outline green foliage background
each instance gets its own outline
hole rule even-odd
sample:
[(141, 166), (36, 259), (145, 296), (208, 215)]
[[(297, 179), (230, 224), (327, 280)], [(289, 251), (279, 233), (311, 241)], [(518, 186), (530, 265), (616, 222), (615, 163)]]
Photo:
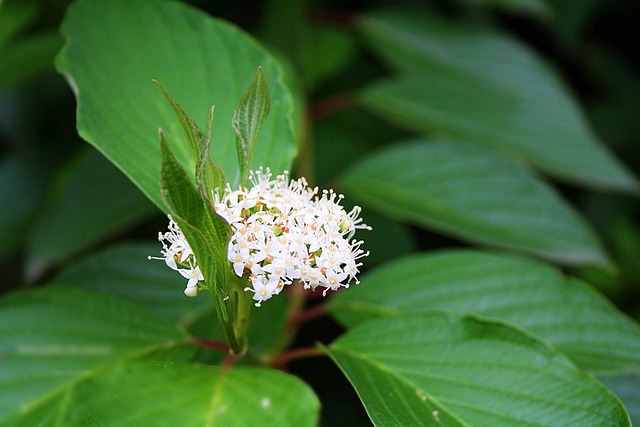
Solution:
[[(629, 0), (462, 0), (342, 2), (290, 0), (231, 2), (1, 0), (0, 5), (0, 413), (0, 425), (190, 425), (608, 425), (640, 424), (640, 290), (639, 139), (640, 72), (636, 2)], [(182, 278), (146, 256), (158, 254), (157, 232), (167, 227), (160, 190), (161, 154), (157, 128), (162, 128), (178, 167), (193, 172), (196, 162), (171, 107), (151, 79), (159, 81), (204, 130), (214, 103), (211, 158), (234, 184), (239, 178), (232, 115), (259, 65), (264, 69), (271, 96), (271, 110), (261, 130), (251, 164), (304, 176), (315, 185), (334, 188), (363, 207), (362, 217), (375, 230), (358, 235), (371, 253), (363, 268), (362, 283), (325, 301), (310, 294), (306, 306), (326, 314), (291, 331), (292, 308), (284, 294), (253, 310), (248, 336), (252, 354), (227, 370), (220, 365), (225, 355), (197, 343), (225, 340), (209, 296), (184, 298)], [(285, 350), (318, 344), (324, 357), (275, 363)]]

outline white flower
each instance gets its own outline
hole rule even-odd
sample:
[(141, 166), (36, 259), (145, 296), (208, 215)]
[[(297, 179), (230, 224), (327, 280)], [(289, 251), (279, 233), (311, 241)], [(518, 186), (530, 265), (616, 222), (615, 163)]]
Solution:
[[(348, 287), (351, 280), (359, 283), (356, 276), (362, 263), (357, 261), (370, 254), (361, 249), (362, 241), (350, 240), (357, 229), (371, 229), (359, 219), (360, 207), (355, 207), (347, 213), (340, 203), (344, 197), (330, 190), (324, 190), (319, 198), (317, 188), (309, 188), (305, 179), (290, 180), (287, 172), (272, 179), (270, 169), (260, 169), (250, 174), (251, 187), (232, 190), (228, 184), (222, 194), (214, 194), (215, 211), (231, 225), (232, 233), (227, 250), (227, 258), (235, 275), (246, 279), (248, 286), (244, 290), (252, 293), (257, 306), (281, 292), (285, 286), (300, 283), (307, 289), (324, 288), (323, 295), (329, 290), (337, 290), (342, 287)], [(163, 245), (163, 258), (169, 267), (177, 271), (189, 281), (184, 293), (190, 296), (196, 295), (204, 280), (192, 251), (178, 226), (170, 219), (169, 232), (158, 236)]]
[(287, 285), (298, 282), (306, 288), (325, 287), (324, 294), (329, 290), (337, 290), (341, 287), (348, 287), (349, 281), (354, 280), (358, 283), (356, 275), (361, 264), (357, 260), (369, 254), (360, 249), (362, 241), (349, 241), (357, 229), (371, 229), (359, 219), (360, 207), (355, 207), (349, 213), (340, 205), (343, 196), (326, 189), (319, 198), (317, 188), (309, 188), (305, 179), (290, 180), (287, 172), (272, 179), (271, 171), (259, 169), (250, 175), (251, 188), (241, 188), (234, 191), (227, 187), (222, 195), (216, 195), (215, 206), (217, 213), (231, 224), (233, 232), (229, 245), (229, 259), (237, 276), (246, 278), (252, 284), (244, 289), (253, 292), (257, 305), (277, 294)]
[(196, 296), (198, 292), (203, 285), (200, 282), (204, 280), (201, 272), (197, 264), (194, 254), (181, 230), (169, 215), (169, 231), (165, 233), (158, 233), (158, 239), (162, 244), (163, 248), (161, 251), (163, 257), (153, 257), (149, 256), (149, 259), (162, 259), (170, 268), (179, 272), (184, 278), (188, 279), (187, 285), (184, 292), (188, 296)]

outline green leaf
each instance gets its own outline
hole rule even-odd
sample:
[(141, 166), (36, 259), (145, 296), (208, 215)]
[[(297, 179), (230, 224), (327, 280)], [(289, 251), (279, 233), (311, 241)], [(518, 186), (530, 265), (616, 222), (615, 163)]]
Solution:
[(42, 203), (46, 193), (48, 173), (41, 170), (39, 174), (34, 174), (32, 167), (40, 163), (19, 155), (9, 155), (0, 160), (0, 183), (0, 206), (10, 206), (12, 209), (0, 209), (0, 233), (3, 237), (0, 241), (0, 258), (4, 258), (18, 251), (28, 231), (29, 227), (37, 213), (37, 209)]
[(38, 10), (38, 5), (35, 1), (19, 0), (3, 0), (0, 4), (0, 45), (4, 44), (25, 27), (34, 21), (37, 16)]
[(231, 230), (229, 224), (215, 212), (211, 204), (203, 198), (171, 151), (161, 131), (160, 138), (162, 158), (161, 193), (173, 219), (179, 226), (194, 253), (206, 285), (212, 296), (218, 319), (225, 332), (225, 336), (234, 351), (239, 352), (245, 344), (237, 341), (237, 336), (232, 332), (232, 328), (235, 323), (238, 310), (238, 303), (234, 288), (230, 282), (229, 265), (226, 252)]
[(207, 205), (196, 188), (191, 182), (189, 175), (178, 162), (161, 133), (162, 170), (161, 185), (162, 196), (174, 220), (179, 226), (193, 249), (206, 282), (215, 299), (216, 289), (220, 290), (226, 294), (228, 267), (226, 256), (226, 248), (231, 232), (229, 224)]
[(327, 351), (356, 389), (373, 423), (378, 426), (399, 425), (426, 426), (444, 425), (457, 426), (485, 425), (497, 427), (518, 425), (607, 426), (630, 426), (628, 415), (619, 400), (594, 378), (580, 370), (550, 346), (504, 324), (469, 317), (459, 319), (439, 313), (425, 315), (415, 314), (371, 321), (349, 331), (332, 344)]
[(234, 131), (236, 134), (236, 146), (240, 171), (240, 182), (244, 185), (247, 179), (255, 146), (259, 132), (270, 110), (270, 95), (267, 81), (262, 67), (258, 67), (257, 71), (247, 90), (238, 104), (233, 116), (232, 122)]
[(608, 262), (592, 229), (551, 187), (531, 175), (520, 165), (492, 150), (480, 146), (449, 141), (426, 142), (418, 140), (400, 143), (364, 158), (343, 175), (341, 181), (345, 192), (362, 203), (396, 219), (413, 222), (472, 242), (522, 251), (566, 264), (596, 264), (606, 266)]
[(364, 16), (359, 22), (359, 27), (373, 48), (398, 70), (402, 76), (371, 85), (362, 91), (361, 100), (364, 106), (382, 117), (408, 129), (424, 134), (436, 133), (495, 147), (516, 157), (523, 157), (541, 170), (561, 179), (607, 190), (617, 190), (638, 193), (640, 189), (637, 179), (614, 156), (593, 132), (572, 96), (554, 72), (544, 62), (525, 47), (494, 29), (474, 26), (464, 22), (454, 23), (425, 14), (388, 11)]
[(548, 17), (553, 13), (544, 0), (458, 0), (458, 2), (467, 4), (471, 6), (478, 6), (487, 8), (490, 7), (494, 7), (520, 13), (530, 13), (549, 18)]
[(308, 41), (310, 51), (302, 65), (305, 83), (311, 88), (317, 87), (322, 83), (337, 75), (353, 62), (357, 56), (356, 41), (353, 34), (345, 29), (334, 26), (312, 23), (305, 23), (309, 28), (312, 35)]
[(238, 176), (235, 136), (231, 124), (234, 109), (258, 66), (263, 66), (271, 92), (273, 114), (264, 123), (251, 167), (268, 166), (276, 173), (289, 168), (296, 151), (296, 136), (292, 119), (293, 107), (291, 94), (282, 82), (281, 66), (253, 40), (230, 24), (208, 17), (190, 6), (170, 1), (123, 0), (105, 1), (79, 0), (70, 6), (62, 26), (67, 43), (57, 59), (57, 67), (67, 78), (75, 91), (78, 102), (78, 130), (81, 136), (95, 146), (122, 170), (160, 209), (165, 209), (160, 196), (159, 182), (161, 158), (157, 140), (157, 128), (162, 127), (171, 143), (179, 161), (188, 170), (193, 170), (196, 162), (183, 138), (180, 125), (163, 96), (151, 82), (154, 78), (192, 115), (196, 123), (206, 123), (211, 105), (216, 104), (216, 126), (212, 132), (211, 156), (229, 178)]
[(140, 425), (157, 426), (291, 426), (316, 426), (318, 420), (319, 402), (309, 387), (293, 376), (272, 370), (253, 368), (234, 368), (227, 371), (214, 366), (191, 366), (179, 364), (136, 363), (120, 367), (82, 385), (70, 400), (67, 410), (59, 412), (58, 419), (66, 426), (85, 426), (88, 419), (95, 425), (122, 426)]
[[(194, 298), (186, 297), (183, 292), (186, 281), (181, 275), (167, 267), (162, 260), (148, 260), (149, 255), (155, 256), (160, 254), (161, 246), (159, 242), (153, 243), (125, 243), (107, 246), (104, 250), (91, 254), (69, 266), (56, 275), (49, 283), (79, 287), (85, 290), (117, 296), (128, 299), (141, 307), (167, 318), (197, 336), (222, 342), (225, 338), (222, 330), (215, 320), (215, 311), (210, 296), (201, 294)], [(287, 298), (278, 298), (258, 309), (252, 311), (248, 332), (250, 349), (254, 355), (270, 354), (273, 343), (283, 332), (287, 315)]]
[(49, 282), (79, 287), (85, 290), (113, 295), (126, 298), (150, 311), (174, 321), (183, 327), (187, 327), (200, 316), (203, 311), (210, 315), (208, 308), (212, 310), (210, 298), (203, 295), (195, 298), (187, 298), (183, 292), (186, 281), (181, 275), (167, 267), (162, 260), (149, 260), (148, 256), (160, 256), (161, 244), (156, 243), (126, 243), (108, 246), (103, 250), (89, 255), (64, 269)]
[(445, 310), (461, 315), (474, 314), (509, 322), (536, 334), (552, 344), (582, 368), (594, 372), (617, 372), (640, 369), (640, 326), (621, 313), (607, 300), (584, 282), (564, 275), (558, 270), (539, 262), (515, 257), (470, 250), (451, 250), (432, 254), (407, 257), (385, 265), (364, 276), (359, 286), (337, 295), (330, 302), (331, 313), (344, 324), (350, 327), (375, 318), (408, 313), (421, 313), (437, 310)]
[(4, 45), (0, 45), (0, 57), (2, 57), (2, 61), (0, 61), (0, 91), (13, 86), (17, 85), (46, 72), (53, 73), (54, 69), (52, 63), (55, 56), (63, 44), (63, 40), (57, 32), (52, 31), (35, 35)]
[[(167, 100), (178, 120), (182, 128), (185, 137), (191, 150), (193, 158), (199, 159), (203, 150), (203, 142), (202, 142), (198, 127), (193, 118), (183, 109), (181, 105), (169, 95), (159, 82), (154, 79), (153, 81), (160, 90)], [(212, 113), (210, 113), (210, 117), (212, 120)]]
[(32, 229), (28, 244), (28, 276), (32, 279), (37, 278), (50, 267), (134, 225), (156, 213), (156, 209), (117, 169), (94, 150), (86, 150), (65, 173), (61, 192), (44, 211)]
[[(51, 286), (40, 289), (13, 293), (0, 299), (0, 352), (2, 359), (0, 373), (0, 425), (47, 425), (46, 419), (61, 408), (67, 408), (67, 399), (72, 396), (81, 381), (90, 381), (104, 371), (138, 360), (187, 360), (193, 352), (191, 347), (186, 347), (187, 337), (169, 321), (122, 299), (72, 288)], [(29, 423), (26, 419), (43, 421)]]
[(614, 392), (623, 402), (629, 414), (633, 425), (640, 425), (640, 393), (637, 392), (640, 390), (640, 373), (628, 374), (607, 376), (603, 376), (599, 378), (602, 382)]
[(211, 210), (215, 212), (214, 199), (213, 195), (223, 191), (227, 183), (227, 180), (221, 168), (211, 160), (210, 155), (211, 134), (213, 125), (214, 113), (214, 106), (210, 111), (205, 141), (203, 142), (196, 166), (196, 180), (202, 197), (208, 204)]

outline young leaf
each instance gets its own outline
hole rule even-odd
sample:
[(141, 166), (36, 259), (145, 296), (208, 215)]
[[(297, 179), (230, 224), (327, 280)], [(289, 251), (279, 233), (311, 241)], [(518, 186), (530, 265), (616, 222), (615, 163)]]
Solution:
[(454, 426), (484, 425), (497, 427), (522, 425), (605, 426), (630, 426), (629, 417), (620, 401), (598, 381), (578, 368), (548, 345), (504, 324), (486, 321), (472, 317), (456, 318), (440, 313), (415, 314), (371, 321), (352, 329), (329, 346), (327, 351), (356, 389), (370, 417), (376, 426), (400, 425), (425, 426), (449, 425)]
[(213, 194), (218, 191), (223, 192), (226, 185), (227, 180), (222, 170), (217, 164), (212, 161), (210, 157), (211, 133), (213, 125), (214, 111), (214, 106), (211, 107), (209, 115), (206, 137), (196, 165), (196, 181), (199, 187), (203, 199), (207, 201), (211, 209), (215, 211), (213, 199)]
[(234, 131), (230, 125), (234, 110), (258, 66), (263, 66), (270, 90), (273, 118), (263, 123), (261, 143), (256, 145), (253, 157), (255, 164), (268, 165), (275, 174), (290, 168), (296, 151), (296, 144), (293, 97), (285, 85), (280, 64), (250, 37), (233, 26), (180, 2), (168, 1), (126, 0), (101, 1), (79, 0), (70, 5), (62, 27), (67, 43), (57, 58), (57, 67), (70, 81), (78, 100), (78, 132), (120, 168), (161, 209), (166, 210), (158, 186), (161, 158), (157, 140), (157, 130), (160, 126), (174, 145), (175, 157), (188, 170), (193, 170), (195, 162), (189, 146), (182, 136), (182, 130), (170, 106), (150, 81), (154, 78), (161, 83), (203, 129), (210, 106), (215, 102), (217, 126), (212, 131), (212, 156), (228, 178), (239, 176)]
[(251, 167), (251, 162), (254, 149), (260, 129), (269, 112), (270, 106), (270, 96), (267, 81), (262, 67), (258, 67), (257, 71), (246, 92), (240, 101), (234, 113), (232, 121), (233, 128), (236, 135), (236, 146), (240, 168), (240, 183), (245, 184)]
[(523, 251), (566, 264), (593, 264), (608, 266), (608, 261), (593, 231), (582, 217), (575, 211), (547, 184), (533, 176), (519, 164), (493, 150), (473, 144), (448, 141), (429, 142), (419, 140), (400, 143), (366, 157), (351, 167), (341, 178), (345, 192), (362, 203), (397, 219), (409, 221), (474, 242)]
[(583, 369), (596, 373), (629, 371), (640, 368), (640, 328), (638, 324), (621, 313), (609, 302), (588, 285), (574, 278), (567, 277), (552, 267), (533, 260), (472, 250), (451, 250), (425, 255), (414, 255), (385, 265), (363, 277), (359, 286), (337, 295), (330, 302), (330, 312), (344, 324), (350, 327), (375, 318), (410, 313), (423, 313), (436, 310), (446, 310), (460, 315), (475, 314), (510, 322), (545, 339)]
[(193, 157), (196, 159), (200, 158), (203, 148), (202, 138), (197, 125), (193, 119), (166, 91), (156, 79), (152, 80), (164, 95), (176, 116), (182, 128), (184, 134), (191, 149)]
[(0, 352), (2, 356), (0, 374), (0, 424), (20, 426), (46, 425), (52, 414), (69, 407), (67, 399), (74, 394), (81, 381), (92, 381), (103, 371), (125, 365), (136, 360), (189, 360), (195, 347), (185, 347), (189, 339), (170, 321), (117, 297), (58, 286), (48, 286), (40, 289), (13, 293), (0, 299)]
[(161, 194), (173, 219), (179, 226), (193, 250), (208, 288), (212, 295), (220, 321), (223, 325), (234, 319), (230, 317), (235, 310), (229, 310), (225, 297), (231, 294), (228, 282), (229, 268), (226, 255), (227, 245), (231, 231), (228, 223), (216, 214), (202, 198), (200, 193), (173, 154), (161, 131), (160, 134), (162, 161)]

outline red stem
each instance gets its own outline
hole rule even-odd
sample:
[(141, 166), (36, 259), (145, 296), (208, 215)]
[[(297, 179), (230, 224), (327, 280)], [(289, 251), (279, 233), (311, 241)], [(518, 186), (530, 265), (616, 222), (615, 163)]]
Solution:
[(329, 115), (352, 108), (356, 104), (356, 100), (352, 94), (343, 94), (330, 97), (313, 105), (308, 107), (307, 112), (308, 121), (312, 122)]
[(301, 312), (296, 313), (290, 320), (290, 323), (297, 326), (319, 317), (321, 317), (327, 314), (327, 305), (323, 303), (317, 304), (306, 310)]
[(201, 347), (210, 348), (226, 353), (230, 352), (230, 347), (226, 344), (204, 338), (194, 337), (193, 336), (192, 340), (195, 344)]
[(294, 349), (280, 354), (272, 359), (271, 358), (270, 364), (274, 367), (281, 369), (285, 368), (287, 364), (293, 360), (309, 357), (316, 357), (323, 356), (324, 352), (320, 348), (316, 347), (302, 347), (300, 348)]

